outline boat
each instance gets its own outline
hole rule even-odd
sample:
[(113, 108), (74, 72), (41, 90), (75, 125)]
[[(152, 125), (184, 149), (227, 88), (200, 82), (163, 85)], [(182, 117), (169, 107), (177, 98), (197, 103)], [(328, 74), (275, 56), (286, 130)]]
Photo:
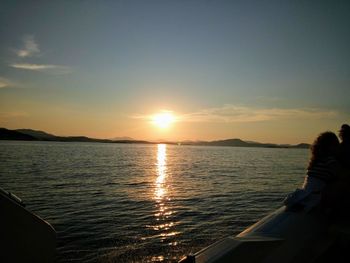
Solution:
[(301, 207), (297, 207), (291, 208), (284, 205), (237, 235), (238, 236), (227, 237), (203, 249), (198, 252), (187, 256), (178, 262), (181, 263), (224, 263), (228, 262), (239, 263), (301, 263), (305, 262), (309, 263), (313, 262), (317, 263), (332, 262), (350, 262), (349, 252), (350, 246), (350, 236), (349, 219), (345, 220), (339, 220), (335, 222), (330, 221), (329, 216), (319, 209), (306, 210)]
[(55, 262), (56, 246), (56, 233), (53, 227), (47, 222), (25, 208), (23, 201), (15, 195), (0, 188), (0, 242), (1, 246), (0, 253), (0, 262), (4, 263), (11, 262), (35, 262), (39, 263), (43, 262), (47, 263), (51, 262)]

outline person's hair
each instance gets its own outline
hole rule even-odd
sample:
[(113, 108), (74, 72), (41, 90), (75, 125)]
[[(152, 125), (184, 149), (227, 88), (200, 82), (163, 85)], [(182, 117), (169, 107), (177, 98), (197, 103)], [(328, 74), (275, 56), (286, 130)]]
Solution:
[(350, 141), (350, 126), (347, 124), (343, 124), (341, 127), (340, 131), (339, 132), (339, 137), (340, 137), (342, 141)]
[(311, 168), (316, 162), (325, 157), (332, 155), (331, 149), (334, 144), (339, 144), (339, 141), (337, 135), (332, 132), (327, 131), (320, 134), (315, 140), (311, 146), (310, 151), (311, 149), (311, 157), (307, 168)]

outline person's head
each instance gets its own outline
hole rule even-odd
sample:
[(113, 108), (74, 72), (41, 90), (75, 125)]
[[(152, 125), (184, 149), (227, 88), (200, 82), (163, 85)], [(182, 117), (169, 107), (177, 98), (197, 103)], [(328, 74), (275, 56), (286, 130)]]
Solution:
[(309, 167), (313, 165), (314, 163), (323, 158), (330, 156), (335, 156), (338, 154), (339, 146), (339, 142), (338, 138), (335, 133), (327, 131), (322, 133), (316, 138), (311, 147), (311, 157), (309, 165)]
[(343, 124), (341, 127), (340, 131), (339, 129), (339, 136), (342, 141), (350, 141), (350, 126), (348, 124)]

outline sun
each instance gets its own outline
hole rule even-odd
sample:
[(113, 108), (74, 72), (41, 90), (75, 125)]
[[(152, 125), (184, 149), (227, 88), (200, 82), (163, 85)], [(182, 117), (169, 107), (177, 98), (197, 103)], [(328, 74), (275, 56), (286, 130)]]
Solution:
[(152, 123), (156, 125), (158, 127), (163, 129), (167, 128), (172, 124), (175, 122), (175, 117), (171, 112), (165, 111), (167, 112), (163, 112), (153, 115), (151, 119), (152, 119)]

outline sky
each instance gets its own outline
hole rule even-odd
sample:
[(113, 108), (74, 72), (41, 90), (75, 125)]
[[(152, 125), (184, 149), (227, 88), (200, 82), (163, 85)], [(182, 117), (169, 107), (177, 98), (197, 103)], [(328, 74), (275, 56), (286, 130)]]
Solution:
[[(254, 141), (278, 143), (290, 143), (311, 142), (322, 131), (329, 130), (337, 132), (342, 123), (350, 123), (350, 1), (221, 1), (167, 0), (111, 1), (0, 1), (0, 126), (10, 129), (29, 128), (64, 136), (81, 135), (98, 138), (131, 137), (135, 139), (156, 140), (211, 140), (233, 138)], [(152, 115), (163, 112), (172, 113), (176, 121), (166, 128), (161, 128), (152, 123)]]

